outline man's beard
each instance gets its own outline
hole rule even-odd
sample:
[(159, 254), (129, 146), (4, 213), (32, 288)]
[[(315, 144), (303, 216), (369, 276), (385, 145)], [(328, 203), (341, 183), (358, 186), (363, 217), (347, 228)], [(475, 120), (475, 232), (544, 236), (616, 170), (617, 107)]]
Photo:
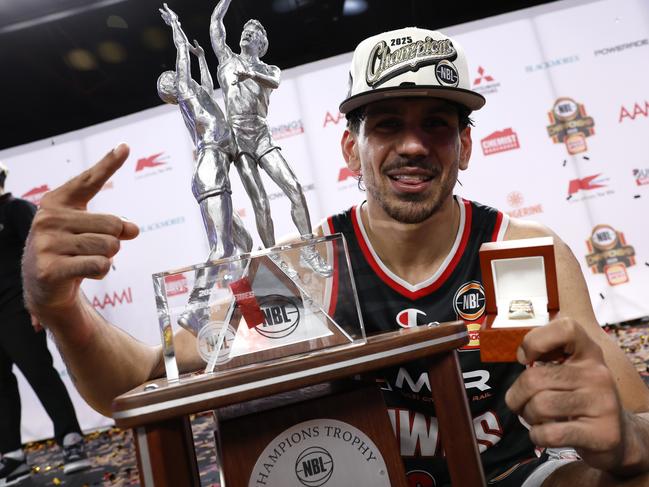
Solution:
[[(391, 195), (386, 186), (382, 192), (372, 177), (365, 181), (365, 185), (368, 192), (388, 216), (401, 223), (410, 224), (417, 224), (423, 222), (439, 211), (451, 194), (455, 185), (456, 176), (446, 181), (439, 181), (440, 186), (436, 188), (432, 188), (432, 192), (412, 194)], [(436, 178), (441, 176), (441, 171), (435, 171)], [(396, 167), (388, 167), (383, 169), (383, 173), (391, 169)], [(413, 164), (415, 167), (419, 164)], [(403, 163), (400, 167), (404, 167)]]

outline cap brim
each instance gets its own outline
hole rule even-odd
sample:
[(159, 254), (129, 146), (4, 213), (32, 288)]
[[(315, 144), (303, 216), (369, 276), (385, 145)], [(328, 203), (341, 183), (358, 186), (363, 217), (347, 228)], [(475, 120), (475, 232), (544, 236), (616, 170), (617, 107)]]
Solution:
[(465, 106), (472, 111), (478, 110), (485, 105), (486, 99), (481, 95), (475, 92), (461, 88), (434, 86), (419, 86), (406, 88), (390, 87), (373, 90), (369, 92), (358, 94), (347, 99), (340, 104), (339, 111), (345, 114), (361, 106), (374, 102), (391, 98), (404, 97), (431, 97), (449, 100)]

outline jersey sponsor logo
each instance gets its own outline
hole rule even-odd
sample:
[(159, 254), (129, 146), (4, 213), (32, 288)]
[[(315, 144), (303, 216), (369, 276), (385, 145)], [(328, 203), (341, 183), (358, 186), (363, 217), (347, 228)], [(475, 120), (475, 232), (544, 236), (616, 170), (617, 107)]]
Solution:
[(419, 316), (426, 317), (426, 313), (422, 311), (415, 308), (410, 308), (400, 311), (396, 316), (396, 321), (398, 325), (402, 328), (410, 328), (418, 326), (425, 324), (426, 320), (422, 319), (418, 319)]
[[(415, 382), (412, 377), (405, 367), (400, 367), (395, 381), (394, 388), (411, 392), (418, 393), (424, 388), (427, 392), (431, 392), (429, 377), (427, 372), (422, 372)], [(482, 392), (492, 389), (488, 384), (490, 378), (490, 374), (488, 370), (480, 369), (463, 372), (462, 374), (464, 382), (464, 386), (466, 390), (473, 389), (477, 389)]]
[(458, 318), (467, 321), (476, 321), (484, 314), (485, 306), (485, 297), (484, 290), (481, 283), (477, 281), (470, 281), (459, 287), (454, 296), (453, 301), (453, 306)]
[(297, 328), (300, 321), (300, 313), (299, 309), (294, 302), (285, 296), (277, 295), (272, 295), (259, 298), (259, 305), (265, 316), (265, 322), (254, 328), (258, 333), (268, 338), (275, 339), (283, 338), (293, 333)]
[[(414, 412), (406, 409), (388, 408), (388, 414), (396, 437), (398, 442), (401, 455), (407, 457), (429, 457), (443, 455), (441, 443), (439, 436), (438, 421), (436, 417), (425, 415), (419, 412)], [(492, 411), (487, 411), (473, 418), (473, 425), (480, 454), (497, 444), (503, 436), (503, 430), (497, 415)]]

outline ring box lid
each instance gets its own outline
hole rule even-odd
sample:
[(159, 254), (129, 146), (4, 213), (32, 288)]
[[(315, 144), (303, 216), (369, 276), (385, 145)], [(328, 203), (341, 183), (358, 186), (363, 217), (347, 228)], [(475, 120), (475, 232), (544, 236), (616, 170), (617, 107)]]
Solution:
[[(515, 299), (528, 299), (532, 301), (536, 315), (552, 317), (559, 309), (559, 302), (553, 241), (552, 237), (535, 238), (483, 243), (480, 248), (480, 262), (486, 301), (486, 314), (493, 323), (500, 311), (507, 316), (509, 303)], [(507, 320), (523, 327), (530, 320)]]

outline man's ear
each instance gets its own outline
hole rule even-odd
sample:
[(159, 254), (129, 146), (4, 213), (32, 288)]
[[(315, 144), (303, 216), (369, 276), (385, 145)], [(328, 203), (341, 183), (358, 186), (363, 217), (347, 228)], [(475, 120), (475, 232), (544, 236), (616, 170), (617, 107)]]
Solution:
[(357, 173), (361, 171), (360, 159), (358, 155), (358, 149), (356, 135), (353, 134), (346, 128), (341, 139), (341, 148), (343, 156), (350, 170)]
[(472, 127), (468, 126), (460, 132), (460, 141), (461, 145), (460, 149), (459, 168), (461, 170), (466, 170), (469, 164), (469, 160), (472, 152), (472, 147), (471, 128)]

